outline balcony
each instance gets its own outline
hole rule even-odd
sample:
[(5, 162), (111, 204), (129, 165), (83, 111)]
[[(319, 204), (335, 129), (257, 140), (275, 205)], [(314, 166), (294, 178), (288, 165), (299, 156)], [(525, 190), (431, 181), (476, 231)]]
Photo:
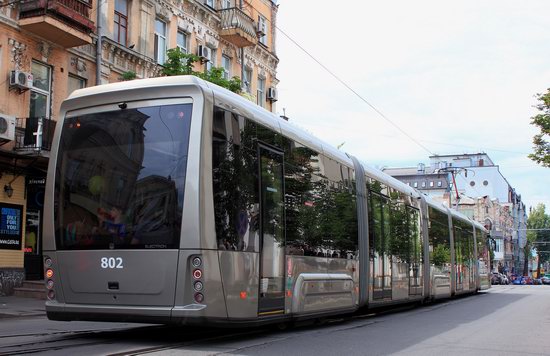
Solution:
[(14, 150), (20, 154), (32, 154), (42, 156), (48, 156), (50, 151), (56, 125), (56, 121), (46, 118), (17, 118), (16, 122), (15, 141), (15, 145)]
[(255, 45), (258, 41), (256, 30), (253, 19), (251, 18), (239, 8), (229, 8), (218, 10), (221, 16), (221, 27), (220, 36), (240, 48)]
[(48, 40), (64, 47), (68, 48), (92, 43), (92, 39), (90, 35), (95, 29), (94, 23), (89, 19), (89, 15), (91, 4), (80, 0), (24, 0), (19, 4), (20, 12), (20, 18), (19, 23), (20, 27)]

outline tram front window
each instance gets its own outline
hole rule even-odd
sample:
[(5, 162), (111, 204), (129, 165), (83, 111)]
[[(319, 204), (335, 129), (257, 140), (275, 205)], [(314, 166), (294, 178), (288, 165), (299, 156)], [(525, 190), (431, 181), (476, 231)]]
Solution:
[(111, 249), (132, 248), (151, 249), (178, 248), (182, 215), (192, 103), (175, 105), (153, 106), (88, 114), (65, 119), (58, 154), (55, 187), (55, 206), (56, 240), (58, 249)]

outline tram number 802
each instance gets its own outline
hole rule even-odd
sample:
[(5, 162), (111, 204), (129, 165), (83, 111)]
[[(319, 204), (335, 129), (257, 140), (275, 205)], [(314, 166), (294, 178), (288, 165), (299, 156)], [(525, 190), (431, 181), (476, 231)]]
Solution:
[(109, 268), (110, 269), (120, 269), (124, 268), (123, 265), (123, 259), (120, 257), (115, 257), (117, 258), (112, 257), (106, 258), (108, 257), (102, 257), (101, 260), (101, 268), (105, 269)]

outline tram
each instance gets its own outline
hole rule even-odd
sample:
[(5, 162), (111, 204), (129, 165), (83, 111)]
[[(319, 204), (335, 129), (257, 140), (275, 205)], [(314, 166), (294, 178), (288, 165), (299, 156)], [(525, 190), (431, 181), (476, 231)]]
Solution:
[(234, 93), (190, 75), (129, 81), (77, 90), (63, 103), (51, 153), (44, 210), (44, 260), (48, 318), (54, 320), (126, 321), (173, 324), (225, 324), (252, 325), (328, 316), (394, 304), (429, 301), (490, 288), (490, 246), (485, 228), (458, 212), (444, 207), (412, 188), (325, 143)]

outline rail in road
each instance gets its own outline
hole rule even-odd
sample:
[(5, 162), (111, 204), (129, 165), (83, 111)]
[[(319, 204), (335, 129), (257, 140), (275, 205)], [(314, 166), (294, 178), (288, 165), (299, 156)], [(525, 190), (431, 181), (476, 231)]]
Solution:
[[(301, 338), (315, 339), (329, 338), (335, 333), (342, 332), (346, 334), (357, 332), (363, 334), (390, 323), (391, 317), (404, 318), (402, 317), (418, 318), (422, 315), (430, 315), (440, 309), (445, 313), (453, 313), (454, 308), (445, 308), (452, 306), (456, 308), (463, 303), (476, 304), (495, 297), (522, 293), (526, 293), (530, 290), (550, 290), (549, 286), (497, 286), (487, 293), (483, 292), (476, 295), (429, 304), (418, 308), (408, 306), (338, 318), (324, 319), (322, 324), (308, 325), (304, 327), (295, 327), (283, 332), (274, 331), (272, 327), (245, 329), (220, 329), (189, 327), (179, 327), (156, 325), (107, 329), (101, 328), (76, 331), (44, 331), (33, 333), (14, 333), (10, 335), (0, 336), (0, 355), (43, 354), (98, 354), (116, 356), (164, 353), (211, 348), (217, 349), (221, 352), (257, 351), (259, 348), (292, 343)], [(45, 326), (50, 321), (43, 320)]]

